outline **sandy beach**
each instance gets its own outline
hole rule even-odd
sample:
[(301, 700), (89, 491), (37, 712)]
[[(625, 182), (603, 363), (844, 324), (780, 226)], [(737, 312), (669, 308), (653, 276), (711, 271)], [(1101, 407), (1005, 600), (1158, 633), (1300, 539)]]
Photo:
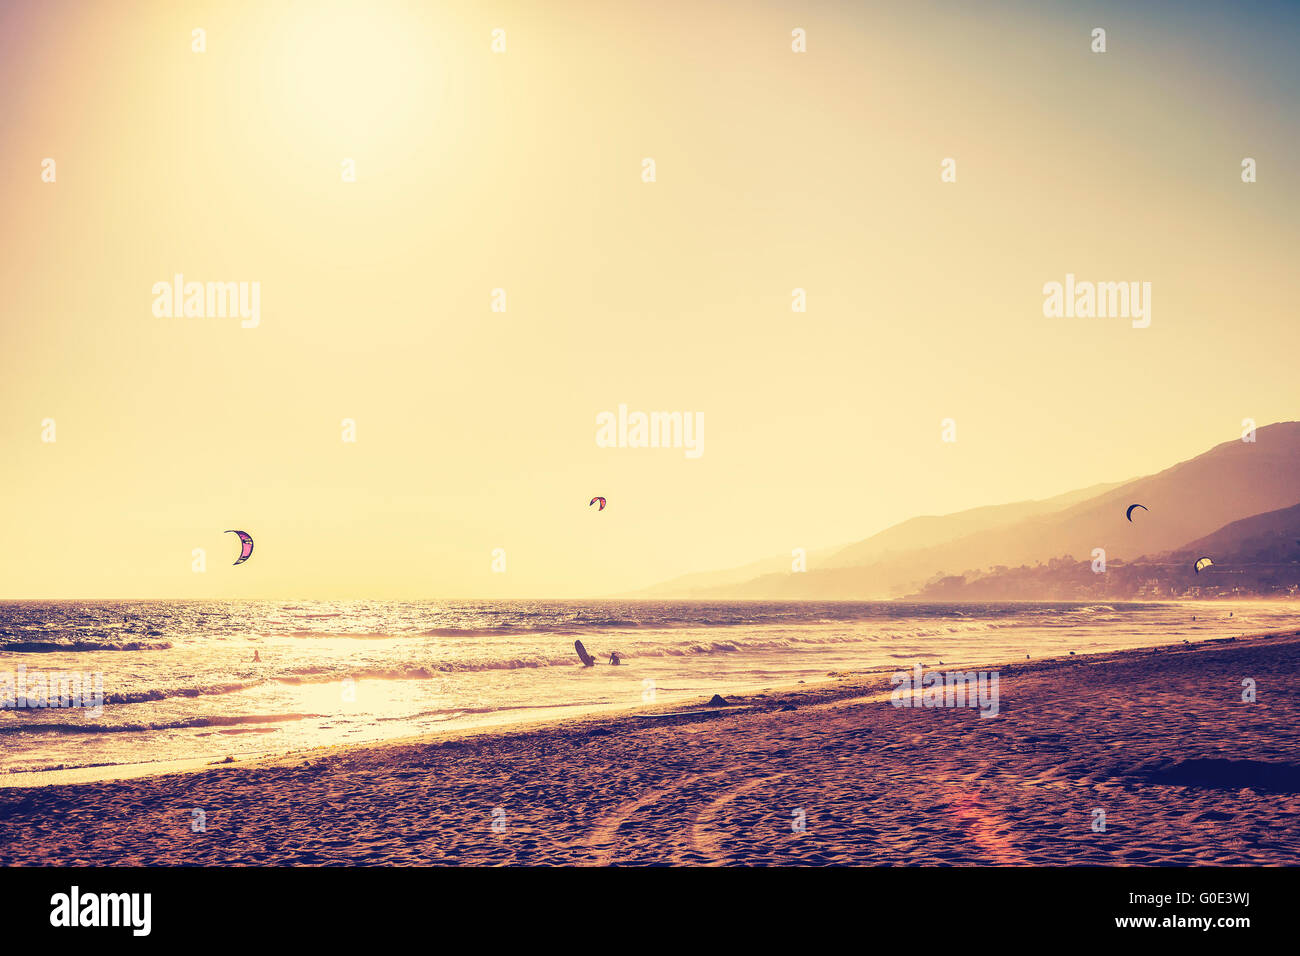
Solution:
[[(0, 790), (0, 861), (7, 865), (80, 864), (562, 864), (916, 865), (921, 864), (1300, 864), (1300, 695), (1293, 682), (1300, 665), (1300, 630), (1278, 634), (1001, 666), (1000, 713), (985, 719), (974, 709), (892, 707), (887, 673), (870, 673), (734, 701), (738, 708), (680, 717), (600, 716), (513, 731), (315, 751), (275, 760), (135, 779)], [(1257, 701), (1242, 702), (1242, 679), (1255, 681)], [(194, 833), (195, 810), (201, 810), (204, 830)]]

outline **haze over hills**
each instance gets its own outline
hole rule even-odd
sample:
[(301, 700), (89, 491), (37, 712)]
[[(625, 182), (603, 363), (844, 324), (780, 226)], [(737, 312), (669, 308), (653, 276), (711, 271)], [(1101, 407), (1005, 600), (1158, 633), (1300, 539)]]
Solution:
[[(1236, 521), (1173, 552), (1144, 556), (1132, 562), (1108, 560), (1103, 572), (1089, 559), (1053, 558), (1045, 564), (998, 569), (936, 578), (911, 598), (924, 601), (1119, 600), (1162, 598), (1292, 597), (1300, 593), (1300, 504)], [(1213, 564), (1197, 573), (1195, 563), (1202, 555), (1210, 558)]]
[[(1300, 504), (1300, 422), (1283, 422), (1257, 429), (1255, 442), (1229, 441), (1158, 473), (1118, 484), (1096, 486), (1050, 499), (977, 509), (946, 516), (911, 519), (817, 561), (810, 556), (807, 573), (790, 573), (788, 557), (727, 572), (685, 576), (644, 591), (640, 596), (710, 599), (798, 599), (841, 600), (888, 598), (915, 592), (934, 577), (1002, 566), (1031, 565), (1062, 557), (1089, 558), (1094, 548), (1105, 548), (1108, 560), (1131, 561), (1143, 556), (1177, 551), (1238, 521)], [(1124, 518), (1126, 506), (1139, 501), (1150, 510), (1136, 512), (1131, 523)], [(747, 579), (738, 572), (765, 569)]]
[[(1050, 498), (979, 507), (941, 516), (920, 516), (903, 521), (852, 545), (828, 548), (807, 555), (808, 568), (826, 569), (852, 567), (883, 559), (891, 555), (934, 547), (975, 532), (1041, 514), (1049, 513), (1117, 487), (1122, 483), (1104, 483)], [(635, 597), (679, 597), (702, 591), (716, 591), (768, 576), (776, 578), (791, 575), (792, 555), (779, 555), (732, 569), (685, 574), (637, 593)]]
[(896, 553), (937, 546), (977, 532), (1056, 511), (1119, 487), (1123, 482), (1099, 484), (1083, 489), (1044, 499), (980, 507), (942, 516), (923, 516), (906, 520), (864, 540), (834, 552), (827, 563), (826, 567), (852, 567), (872, 562)]
[(1189, 543), (1170, 555), (1170, 559), (1187, 561), (1203, 555), (1211, 556), (1218, 563), (1230, 565), (1240, 564), (1289, 563), (1300, 560), (1300, 504), (1291, 507), (1251, 516), (1231, 523), (1204, 537)]

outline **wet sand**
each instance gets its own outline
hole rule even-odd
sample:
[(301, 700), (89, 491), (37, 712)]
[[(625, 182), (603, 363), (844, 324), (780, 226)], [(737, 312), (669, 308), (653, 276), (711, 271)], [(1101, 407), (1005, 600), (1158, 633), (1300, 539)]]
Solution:
[[(537, 728), (308, 752), (291, 757), (138, 779), (0, 790), (0, 863), (15, 864), (864, 864), (1300, 864), (1300, 632), (1001, 666), (999, 715), (990, 719), (964, 708), (900, 708), (890, 705), (887, 673), (856, 675), (827, 684), (736, 700), (751, 709), (650, 720), (624, 714), (572, 720)], [(1255, 680), (1257, 702), (1242, 702), (1242, 678)], [(204, 811), (204, 832), (192, 832), (195, 808)]]

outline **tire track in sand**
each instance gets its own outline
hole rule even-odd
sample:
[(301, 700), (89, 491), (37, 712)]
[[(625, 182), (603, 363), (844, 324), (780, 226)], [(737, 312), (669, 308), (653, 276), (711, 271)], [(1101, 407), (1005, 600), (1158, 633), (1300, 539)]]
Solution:
[(720, 866), (727, 862), (717, 851), (719, 840), (718, 836), (709, 832), (713, 824), (724, 809), (741, 796), (766, 784), (792, 775), (793, 771), (784, 771), (759, 778), (751, 779), (731, 788), (711, 801), (695, 815), (688, 832), (688, 840), (691, 851), (710, 860), (709, 865)]
[(675, 779), (668, 784), (648, 791), (636, 798), (620, 804), (611, 812), (600, 818), (584, 837), (570, 844), (571, 850), (594, 852), (594, 859), (577, 864), (603, 866), (609, 864), (619, 848), (618, 835), (621, 828), (640, 811), (669, 797), (678, 795), (682, 789), (703, 778), (729, 774), (731, 771), (713, 771), (708, 773), (687, 775)]
[(951, 813), (965, 825), (972, 841), (994, 865), (1004, 866), (1011, 865), (1024, 866), (1030, 863), (1005, 831), (1010, 829), (1002, 817), (986, 807), (974, 791), (946, 787), (946, 796)]

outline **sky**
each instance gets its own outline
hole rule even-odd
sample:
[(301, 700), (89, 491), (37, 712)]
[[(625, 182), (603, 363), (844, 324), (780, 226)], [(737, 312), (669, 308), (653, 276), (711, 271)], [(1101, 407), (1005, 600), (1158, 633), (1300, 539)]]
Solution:
[[(1049, 495), (1156, 471), (1239, 436), (1242, 423), (1295, 419), (1297, 187), (1300, 9), (1269, 4), (580, 2), (41, 3), (18, 0), (0, 6), (0, 486), (6, 546), (0, 554), (0, 598), (397, 598), (584, 597), (623, 592), (684, 573), (854, 542), (908, 517)], [(1149, 328), (1122, 317), (1045, 317), (1044, 284), (1077, 280), (1151, 283)], [(619, 408), (703, 416), (702, 451), (598, 445), (597, 416)], [(185, 281), (259, 283), (258, 325), (246, 329), (238, 316), (157, 314), (155, 284)], [(236, 568), (236, 527), (255, 536), (253, 559)], [(1245, 157), (1256, 160), (1256, 182), (1241, 181)]]

